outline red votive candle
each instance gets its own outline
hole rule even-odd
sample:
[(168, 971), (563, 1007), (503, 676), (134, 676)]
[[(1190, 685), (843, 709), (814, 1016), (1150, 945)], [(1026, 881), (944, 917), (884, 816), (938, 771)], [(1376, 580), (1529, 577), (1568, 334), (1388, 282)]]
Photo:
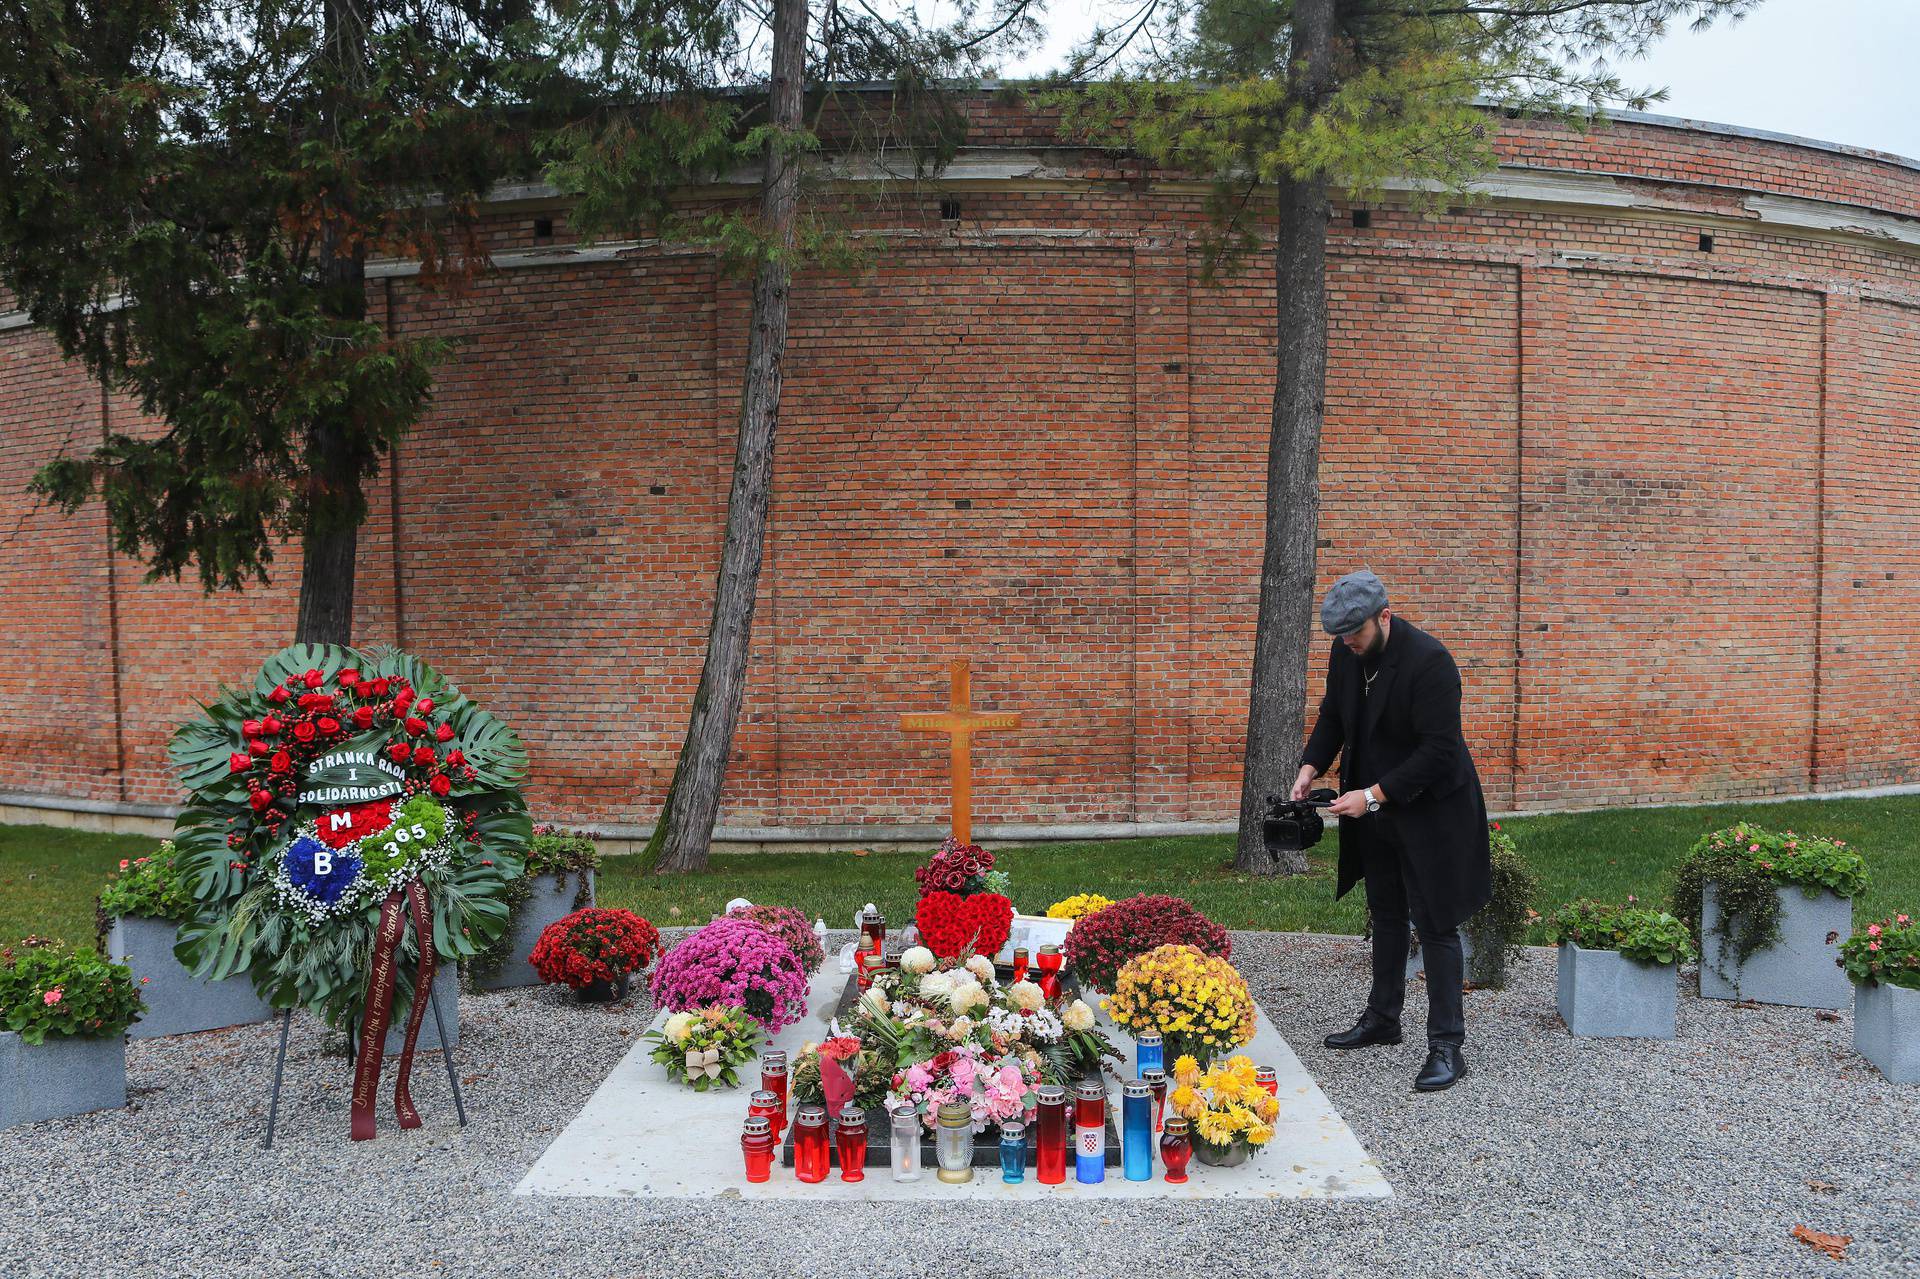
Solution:
[(1165, 1171), (1165, 1181), (1177, 1184), (1187, 1181), (1187, 1171), (1192, 1151), (1188, 1119), (1176, 1115), (1167, 1117), (1160, 1141), (1161, 1158)]
[(836, 1140), (842, 1181), (858, 1182), (863, 1180), (868, 1136), (865, 1111), (849, 1102), (840, 1113)]
[(795, 1115), (795, 1170), (797, 1178), (802, 1182), (817, 1183), (826, 1180), (830, 1162), (828, 1129), (825, 1109), (821, 1105), (809, 1103), (799, 1106)]
[(1040, 972), (1038, 983), (1045, 998), (1050, 1002), (1058, 999), (1060, 995), (1059, 974), (1064, 965), (1064, 959), (1058, 947), (1053, 945), (1041, 946), (1036, 962)]
[(782, 1051), (769, 1051), (761, 1057), (761, 1089), (773, 1093), (775, 1097), (775, 1108), (773, 1114), (773, 1132), (777, 1143), (784, 1133), (789, 1095), (789, 1076), (786, 1052)]
[(1013, 962), (1012, 981), (1017, 983), (1026, 979), (1029, 966), (1029, 953), (1027, 947), (1016, 947), (1013, 953)]
[(1277, 1099), (1277, 1070), (1271, 1066), (1261, 1066), (1256, 1068), (1255, 1075), (1255, 1083)]
[(770, 1122), (765, 1115), (754, 1114), (747, 1117), (741, 1142), (746, 1168), (746, 1179), (750, 1182), (769, 1182), (777, 1140), (772, 1135)]
[(1067, 1144), (1066, 1093), (1063, 1086), (1050, 1084), (1038, 1089), (1036, 1147), (1036, 1179), (1043, 1184), (1060, 1184), (1064, 1182)]

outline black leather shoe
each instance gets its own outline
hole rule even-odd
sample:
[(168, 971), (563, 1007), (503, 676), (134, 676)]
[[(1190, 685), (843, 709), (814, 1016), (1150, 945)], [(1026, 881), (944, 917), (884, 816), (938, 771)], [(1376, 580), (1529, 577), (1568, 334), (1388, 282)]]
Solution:
[(1428, 1059), (1414, 1081), (1416, 1091), (1429, 1092), (1443, 1090), (1453, 1085), (1467, 1073), (1467, 1065), (1460, 1046), (1447, 1042), (1430, 1043)]
[(1398, 1044), (1402, 1042), (1402, 1035), (1398, 1023), (1388, 1022), (1370, 1009), (1365, 1009), (1352, 1029), (1327, 1035), (1323, 1042), (1329, 1048), (1348, 1049), (1377, 1044)]

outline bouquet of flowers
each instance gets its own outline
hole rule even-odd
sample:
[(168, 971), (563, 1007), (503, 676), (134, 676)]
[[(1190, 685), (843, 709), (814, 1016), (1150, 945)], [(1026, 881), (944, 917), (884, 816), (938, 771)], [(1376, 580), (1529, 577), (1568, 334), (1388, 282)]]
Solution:
[(991, 957), (1004, 947), (1012, 930), (1013, 905), (1004, 892), (1005, 877), (993, 869), (993, 855), (980, 847), (949, 837), (927, 864), (916, 869), (915, 877), (922, 894), (916, 909), (915, 923), (926, 945), (940, 958), (953, 960), (971, 952)]
[(1231, 958), (1231, 942), (1226, 930), (1206, 917), (1185, 900), (1172, 896), (1143, 894), (1115, 903), (1077, 919), (1062, 949), (1066, 961), (1086, 983), (1101, 991), (1113, 991), (1118, 970), (1131, 959), (1163, 945), (1187, 945), (1223, 959)]
[(624, 997), (630, 974), (647, 966), (658, 952), (659, 933), (647, 920), (625, 909), (583, 908), (565, 916), (544, 928), (529, 956), (529, 963), (546, 983), (565, 984), (579, 992)]
[(660, 1030), (648, 1032), (643, 1038), (656, 1043), (649, 1056), (665, 1068), (669, 1076), (703, 1093), (713, 1087), (738, 1087), (737, 1067), (755, 1058), (762, 1033), (738, 1006), (712, 1005), (695, 1010), (678, 1012), (669, 1017)]
[(976, 1132), (999, 1122), (1023, 1117), (1033, 1107), (1041, 1078), (1037, 1056), (1030, 1049), (996, 1054), (976, 1043), (963, 1043), (898, 1071), (893, 1078), (894, 1107), (914, 1110), (930, 1130), (935, 1126), (940, 1105), (961, 1100), (971, 1105)]
[(1103, 1003), (1116, 1023), (1132, 1030), (1157, 1030), (1163, 1035), (1167, 1053), (1191, 1055), (1203, 1063), (1252, 1039), (1256, 1025), (1254, 1004), (1245, 982), (1227, 960), (1208, 955), (1193, 946), (1167, 945), (1131, 960), (1120, 970), (1112, 996)]
[(190, 888), (182, 882), (175, 843), (164, 839), (154, 853), (120, 861), (118, 873), (110, 879), (99, 895), (99, 912), (104, 917), (143, 917), (179, 922), (191, 919), (194, 914), (194, 900)]
[(1170, 1110), (1191, 1120), (1195, 1152), (1203, 1163), (1224, 1166), (1240, 1163), (1271, 1141), (1279, 1108), (1277, 1100), (1255, 1082), (1255, 1067), (1250, 1058), (1239, 1054), (1205, 1072), (1190, 1054), (1176, 1058), (1173, 1071), (1174, 1088), (1168, 1099)]
[(793, 1065), (790, 1089), (798, 1102), (824, 1103), (833, 1116), (850, 1100), (864, 1111), (884, 1105), (892, 1088), (892, 1063), (836, 1023), (830, 1024), (831, 1036), (821, 1044), (807, 1043)]
[(1047, 918), (1074, 920), (1104, 909), (1115, 904), (1111, 899), (1099, 894), (1082, 893), (1070, 896), (1051, 905), (1046, 912)]
[(717, 1002), (737, 1006), (769, 1033), (800, 1020), (805, 1015), (808, 981), (800, 960), (783, 940), (748, 918), (720, 917), (682, 940), (655, 967), (650, 986), (656, 1004), (679, 1012)]

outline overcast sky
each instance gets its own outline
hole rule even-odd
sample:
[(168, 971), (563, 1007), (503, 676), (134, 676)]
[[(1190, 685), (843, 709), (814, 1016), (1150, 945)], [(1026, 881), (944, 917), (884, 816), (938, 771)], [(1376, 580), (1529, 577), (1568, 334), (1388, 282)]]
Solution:
[[(1758, 10), (1736, 25), (1722, 21), (1698, 36), (1682, 27), (1665, 38), (1643, 62), (1624, 64), (1619, 70), (1628, 84), (1668, 87), (1668, 100), (1648, 106), (1653, 113), (1775, 131), (1881, 150), (1920, 160), (1920, 0), (1764, 0)], [(1061, 51), (1088, 32), (1096, 13), (1111, 16), (1114, 9), (1096, 7), (1100, 0), (1050, 0), (1047, 50), (1007, 69), (1010, 74), (1036, 73), (1056, 65)]]

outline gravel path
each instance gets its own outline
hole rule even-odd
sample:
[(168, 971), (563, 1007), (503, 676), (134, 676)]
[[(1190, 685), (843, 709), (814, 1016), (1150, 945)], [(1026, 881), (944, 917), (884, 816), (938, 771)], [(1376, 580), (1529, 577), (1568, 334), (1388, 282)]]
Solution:
[[(1180, 1276), (1766, 1276), (1920, 1276), (1920, 1087), (1889, 1085), (1850, 1049), (1851, 1017), (1700, 1001), (1683, 975), (1678, 1040), (1664, 1043), (1572, 1040), (1554, 1015), (1552, 952), (1530, 952), (1508, 990), (1467, 995), (1469, 1077), (1447, 1094), (1412, 1094), (1421, 1043), (1334, 1054), (1319, 1036), (1350, 1021), (1365, 992), (1367, 954), (1359, 940), (1238, 933), (1235, 956), (1267, 1010), (1395, 1186), (1391, 1201), (1008, 1209), (987, 1215), (935, 1204), (853, 1210), (737, 1201), (524, 1199), (510, 1190), (648, 1023), (644, 1000), (617, 1010), (580, 1005), (554, 989), (465, 997), (460, 1062), (472, 1127), (457, 1129), (437, 1058), (422, 1061), (413, 1091), (427, 1124), (401, 1133), (384, 1102), (377, 1141), (348, 1141), (346, 1062), (321, 1055), (318, 1023), (297, 1018), (278, 1143), (260, 1151), (277, 1028), (266, 1026), (131, 1044), (129, 1108), (0, 1133), (0, 1276), (385, 1275), (754, 1276)], [(1846, 1262), (1831, 1261), (1788, 1236), (1795, 1224), (1854, 1238)], [(1411, 1027), (1425, 1014), (1417, 983), (1406, 1013)], [(734, 1142), (730, 1133), (689, 1133), (689, 1140)]]

